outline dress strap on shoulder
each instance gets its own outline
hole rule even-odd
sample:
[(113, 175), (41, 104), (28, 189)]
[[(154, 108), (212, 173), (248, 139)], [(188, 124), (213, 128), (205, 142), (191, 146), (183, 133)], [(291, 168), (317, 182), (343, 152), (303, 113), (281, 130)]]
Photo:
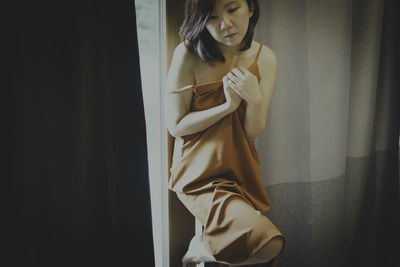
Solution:
[(255, 62), (256, 61), (257, 62), (259, 56), (263, 45), (262, 44), (261, 42), (256, 56)]

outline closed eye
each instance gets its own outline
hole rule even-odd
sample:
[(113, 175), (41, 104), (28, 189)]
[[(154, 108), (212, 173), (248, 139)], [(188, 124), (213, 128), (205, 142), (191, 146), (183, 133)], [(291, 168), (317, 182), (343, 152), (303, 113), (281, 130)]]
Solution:
[(238, 8), (232, 8), (234, 9), (229, 9), (228, 12), (230, 13), (234, 13)]

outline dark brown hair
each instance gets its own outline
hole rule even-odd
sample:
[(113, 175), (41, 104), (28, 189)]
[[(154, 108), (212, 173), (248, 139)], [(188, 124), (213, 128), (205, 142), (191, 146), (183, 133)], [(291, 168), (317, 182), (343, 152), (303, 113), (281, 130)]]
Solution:
[[(214, 66), (216, 61), (226, 62), (224, 57), (218, 48), (217, 42), (208, 31), (205, 26), (213, 10), (215, 4), (215, 0), (186, 0), (185, 17), (179, 32), (179, 36), (184, 43), (187, 49), (199, 56), (202, 61), (209, 65)], [(254, 11), (250, 19), (248, 29), (243, 39), (240, 48), (241, 52), (250, 48), (253, 39), (254, 29), (259, 17), (259, 5), (258, 0), (246, 0), (249, 9)]]

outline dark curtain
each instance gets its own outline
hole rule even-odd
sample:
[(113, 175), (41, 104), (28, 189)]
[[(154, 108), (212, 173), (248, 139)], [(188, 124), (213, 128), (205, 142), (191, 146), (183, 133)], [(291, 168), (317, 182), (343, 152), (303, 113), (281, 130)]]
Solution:
[(6, 202), (5, 226), (2, 242), (6, 247), (4, 260), (11, 266), (154, 266), (154, 262), (145, 123), (140, 74), (134, 1), (99, 0), (95, 1), (47, 1), (39, 0), (10, 3), (3, 11), (7, 13), (7, 35), (2, 42), (9, 45), (5, 52), (11, 56), (7, 75), (10, 82), (7, 86), (7, 128), (8, 138), (4, 141), (7, 154), (6, 167), (3, 174)]

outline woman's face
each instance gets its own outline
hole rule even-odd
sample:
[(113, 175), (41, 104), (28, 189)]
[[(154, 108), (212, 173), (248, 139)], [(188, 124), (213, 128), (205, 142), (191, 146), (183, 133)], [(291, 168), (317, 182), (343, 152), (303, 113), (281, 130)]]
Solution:
[(214, 39), (218, 42), (224, 44), (228, 46), (234, 46), (239, 45), (245, 36), (248, 28), (249, 22), (250, 17), (252, 16), (253, 12), (249, 10), (246, 0), (216, 0), (214, 8), (206, 24), (206, 28)]

